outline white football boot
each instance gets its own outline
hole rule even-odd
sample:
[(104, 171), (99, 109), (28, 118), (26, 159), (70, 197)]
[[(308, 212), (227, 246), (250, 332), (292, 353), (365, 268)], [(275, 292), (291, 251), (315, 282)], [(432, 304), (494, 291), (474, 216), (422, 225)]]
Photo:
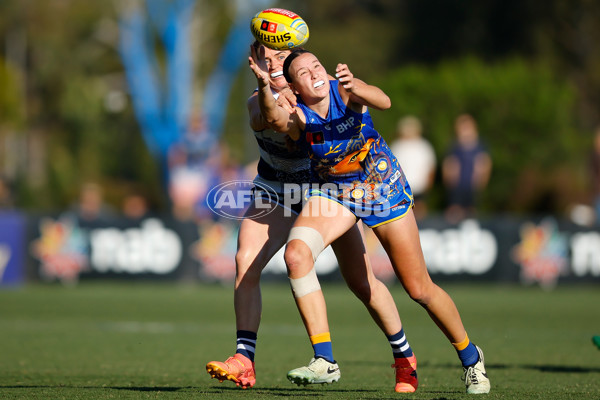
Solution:
[(303, 385), (319, 383), (323, 384), (335, 382), (339, 381), (341, 375), (339, 367), (337, 363), (331, 363), (324, 359), (325, 358), (313, 358), (310, 363), (306, 366), (294, 369), (288, 372), (287, 377), (289, 381), (298, 385)]
[(474, 364), (468, 367), (464, 367), (464, 372), (462, 378), (466, 386), (466, 392), (470, 394), (485, 394), (490, 392), (490, 381), (486, 373), (484, 362), (484, 356), (482, 350), (476, 345), (479, 355), (479, 360)]

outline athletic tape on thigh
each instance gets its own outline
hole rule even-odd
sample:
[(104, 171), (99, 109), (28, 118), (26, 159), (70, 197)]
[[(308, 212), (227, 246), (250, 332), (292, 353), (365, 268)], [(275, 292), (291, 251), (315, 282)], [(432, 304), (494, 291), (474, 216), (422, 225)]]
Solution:
[(299, 298), (311, 293), (317, 291), (321, 289), (314, 266), (306, 275), (300, 278), (296, 279), (290, 279), (290, 284), (295, 298)]
[(311, 251), (313, 259), (313, 263), (324, 249), (324, 242), (322, 237), (320, 233), (315, 229), (308, 227), (293, 227), (290, 231), (287, 242), (288, 243), (293, 240), (297, 239), (302, 241), (308, 246)]

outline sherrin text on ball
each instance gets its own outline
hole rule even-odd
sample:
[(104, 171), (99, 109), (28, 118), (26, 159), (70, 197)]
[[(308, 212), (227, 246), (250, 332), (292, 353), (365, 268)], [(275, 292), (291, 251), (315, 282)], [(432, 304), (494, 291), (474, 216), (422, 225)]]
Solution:
[(283, 50), (290, 49), (301, 46), (306, 43), (309, 37), (309, 30), (307, 25), (303, 19), (298, 15), (291, 11), (279, 8), (269, 8), (258, 13), (251, 19), (251, 30), (254, 37), (262, 44), (270, 48), (277, 50)]

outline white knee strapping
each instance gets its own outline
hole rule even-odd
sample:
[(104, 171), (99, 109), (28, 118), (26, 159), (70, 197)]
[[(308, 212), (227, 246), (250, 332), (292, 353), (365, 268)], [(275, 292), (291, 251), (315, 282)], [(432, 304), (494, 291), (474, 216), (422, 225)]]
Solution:
[(296, 279), (290, 279), (290, 284), (295, 298), (299, 298), (311, 293), (317, 291), (321, 289), (314, 266), (306, 275), (300, 278)]
[(302, 241), (308, 246), (311, 251), (313, 259), (313, 263), (317, 259), (318, 255), (323, 251), (324, 247), (324, 242), (322, 237), (320, 233), (315, 229), (308, 227), (293, 227), (290, 231), (287, 242), (288, 243), (293, 240), (297, 239)]
[[(313, 262), (315, 261), (324, 248), (324, 242), (320, 233), (315, 229), (308, 227), (293, 227), (290, 231), (287, 243), (293, 240), (298, 239), (305, 243), (309, 248), (312, 254)], [(290, 284), (295, 298), (299, 298), (321, 289), (314, 267), (303, 277), (295, 279), (290, 279)]]

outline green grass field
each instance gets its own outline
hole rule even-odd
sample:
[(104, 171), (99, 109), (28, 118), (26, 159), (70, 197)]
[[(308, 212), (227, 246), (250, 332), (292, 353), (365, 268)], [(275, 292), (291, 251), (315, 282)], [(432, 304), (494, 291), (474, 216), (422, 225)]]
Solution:
[[(393, 392), (394, 378), (391, 351), (384, 335), (376, 327), (361, 304), (345, 287), (333, 284), (323, 285), (327, 301), (335, 355), (342, 372), (342, 379), (334, 385), (298, 387), (286, 381), (286, 371), (309, 362), (313, 352), (286, 284), (270, 284), (263, 287), (263, 320), (258, 339), (256, 362), (258, 380), (254, 389), (240, 390), (230, 382), (218, 383), (205, 372), (205, 363), (214, 359), (223, 360), (235, 351), (235, 330), (231, 288), (214, 285), (190, 285), (131, 283), (86, 283), (70, 288), (52, 284), (0, 290), (0, 399), (7, 399), (288, 399), (456, 399), (468, 397), (460, 380), (462, 371), (454, 350), (422, 309), (410, 300), (399, 285), (391, 286), (410, 342), (419, 360), (419, 390), (413, 395), (400, 395)], [(593, 346), (591, 337), (600, 333), (600, 289), (596, 286), (567, 287), (548, 292), (533, 288), (469, 285), (442, 285), (454, 298), (472, 340), (484, 348), (488, 373), (492, 381), (492, 393), (481, 397), (493, 399), (600, 399), (600, 350)]]

